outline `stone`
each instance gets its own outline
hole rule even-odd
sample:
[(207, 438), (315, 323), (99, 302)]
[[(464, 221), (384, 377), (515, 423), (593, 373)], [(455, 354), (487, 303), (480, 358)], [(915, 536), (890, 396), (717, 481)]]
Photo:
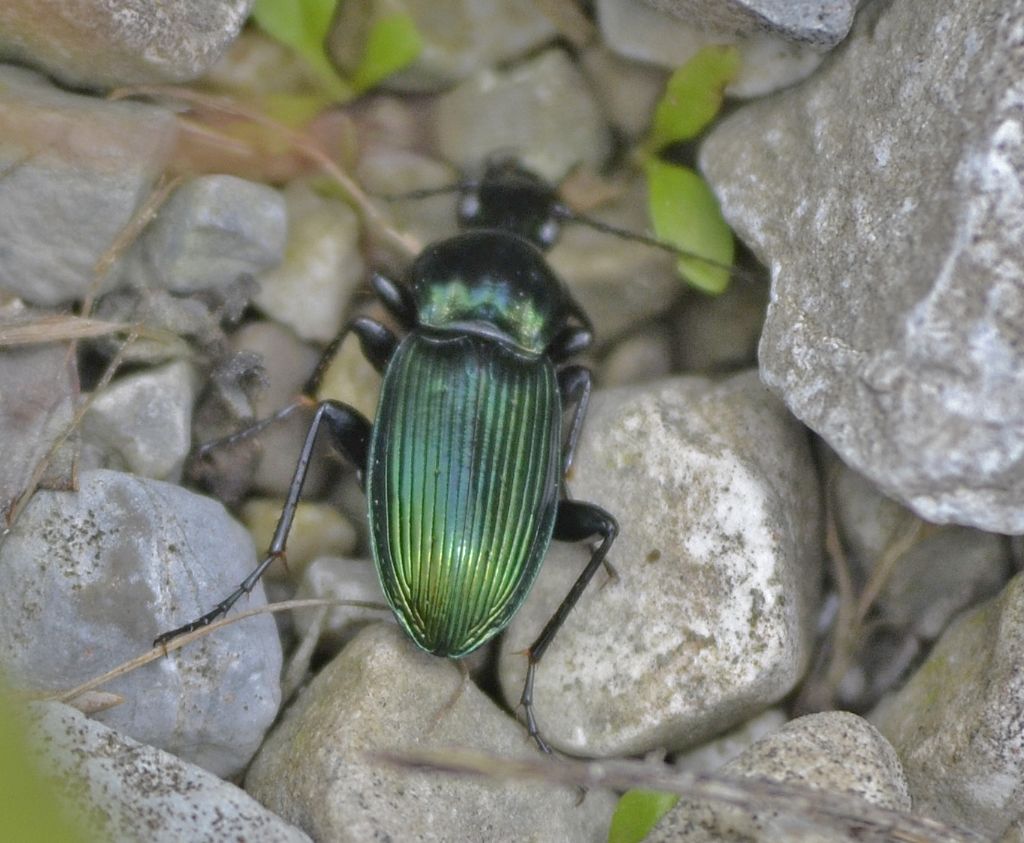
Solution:
[(1024, 744), (1024, 671), (1024, 575), (1018, 574), (997, 597), (959, 616), (938, 641), (927, 659), (902, 689), (882, 701), (868, 718), (893, 744), (906, 772), (917, 812), (982, 833), (986, 838), (995, 839), (1024, 818), (1024, 767), (1021, 763), (1021, 748)]
[[(738, 778), (757, 778), (780, 783), (797, 784), (837, 794), (849, 794), (884, 808), (909, 811), (911, 803), (905, 776), (896, 753), (881, 734), (863, 718), (847, 712), (830, 711), (798, 718), (774, 733), (757, 741), (721, 769), (722, 774)], [(837, 838), (817, 835), (794, 825), (789, 817), (756, 802), (744, 808), (718, 803), (681, 800), (659, 822), (645, 840), (654, 843), (772, 843), (779, 840), (823, 841)]]
[[(377, 603), (383, 607), (384, 611), (352, 606), (331, 607), (326, 615), (318, 643), (318, 649), (336, 652), (369, 623), (393, 619), (385, 599), (376, 570), (371, 560), (365, 559), (322, 556), (312, 561), (305, 569), (295, 595), (296, 599), (317, 599), (348, 600)], [(307, 633), (318, 613), (318, 609), (296, 610), (294, 621), (300, 637)]]
[(535, 49), (556, 36), (555, 28), (548, 16), (532, 0), (347, 0), (339, 5), (326, 40), (328, 55), (345, 76), (353, 76), (359, 67), (369, 31), (382, 17), (400, 14), (410, 17), (422, 41), (422, 50), (410, 66), (384, 80), (387, 89), (410, 92), (434, 92), (443, 90), (481, 70), (508, 62)]
[(318, 840), (347, 841), (386, 840), (463, 841), (604, 841), (615, 802), (609, 793), (590, 790), (580, 806), (573, 788), (510, 782), (482, 782), (390, 767), (372, 756), (376, 752), (461, 747), (513, 758), (536, 758), (537, 751), (520, 725), (491, 701), (450, 661), (423, 653), (393, 624), (375, 624), (365, 629), (317, 675), (275, 729), (249, 769), (244, 787), (256, 799)]
[(311, 843), (308, 836), (262, 807), (238, 787), (165, 751), (140, 743), (59, 703), (34, 704), (27, 738), (38, 748), (40, 765), (48, 782), (57, 793), (60, 806), (75, 817), (77, 827), (89, 833), (86, 839), (146, 843), (217, 843), (228, 839), (259, 843)]
[[(67, 690), (151, 649), (155, 636), (199, 616), (238, 585), (255, 565), (255, 552), (247, 532), (216, 502), (167, 483), (104, 470), (82, 472), (78, 492), (37, 492), (0, 550), (0, 666), (15, 687), (45, 691)], [(157, 746), (224, 777), (238, 774), (256, 751), (279, 706), (280, 641), (272, 617), (263, 614), (225, 628), (102, 686), (101, 690), (122, 696), (123, 703), (96, 715), (97, 720), (137, 740)], [(246, 605), (259, 606), (263, 601), (262, 586), (257, 586)]]
[(185, 82), (196, 78), (212, 65), (239, 33), (249, 14), (253, 0), (222, 0), (212, 3), (201, 0), (162, 0), (158, 15), (146, 0), (6, 0), (0, 9), (0, 57), (33, 65), (75, 88), (105, 88), (128, 85)]
[(722, 735), (673, 758), (672, 765), (677, 770), (697, 773), (714, 772), (739, 756), (754, 743), (779, 731), (787, 722), (787, 716), (781, 707), (770, 708)]
[(351, 298), (364, 277), (365, 265), (359, 249), (360, 225), (355, 212), (342, 201), (318, 196), (306, 183), (293, 182), (283, 191), (287, 205), (288, 237), (283, 263), (263, 273), (259, 280), (260, 289), (253, 303), (267, 316), (287, 326), (302, 340), (327, 344), (339, 332)]
[(617, 54), (602, 43), (588, 48), (580, 57), (581, 65), (610, 123), (632, 139), (640, 139), (650, 127), (657, 102), (664, 92), (668, 77), (668, 70), (644, 62), (632, 61)]
[(744, 369), (756, 364), (758, 343), (764, 321), (769, 289), (767, 278), (762, 285), (742, 278), (733, 278), (724, 292), (714, 297), (694, 291), (683, 302), (674, 321), (677, 354), (682, 370), (697, 373), (728, 373)]
[[(27, 490), (37, 468), (58, 441), (69, 430), (79, 389), (76, 359), (67, 343), (45, 343), (1, 350), (0, 355), (0, 456), (4, 467), (0, 477), (0, 529), (8, 526), (12, 511)], [(73, 487), (78, 453), (77, 438), (73, 436), (70, 442), (59, 448), (40, 479), (44, 488), (68, 489)], [(24, 309), (7, 307), (4, 312), (18, 318), (32, 319)]]
[(823, 48), (833, 47), (845, 38), (851, 26), (858, 4), (857, 0), (784, 0), (735, 0), (725, 3), (708, 0), (642, 0), (648, 5), (689, 23), (710, 31), (729, 32), (739, 35), (750, 35), (762, 32), (770, 32), (788, 40)]
[(586, 164), (597, 167), (604, 163), (611, 150), (611, 138), (597, 103), (580, 72), (565, 52), (559, 49), (551, 49), (507, 71), (483, 70), (439, 98), (436, 108), (436, 147), (442, 155), (464, 171), (475, 171), (497, 150), (515, 156), (523, 165), (549, 182), (559, 182), (575, 165)]
[(121, 269), (127, 284), (165, 289), (173, 292), (188, 293), (227, 287), (244, 277), (253, 277), (280, 264), (283, 259), (288, 228), (288, 214), (283, 196), (274, 188), (229, 175), (208, 175), (194, 178), (176, 189), (147, 228), (125, 256)]
[[(571, 497), (599, 504), (618, 519), (621, 531), (608, 556), (618, 577), (599, 571), (547, 651), (537, 670), (534, 700), (540, 731), (555, 747), (572, 754), (603, 756), (692, 747), (759, 713), (790, 692), (807, 667), (813, 640), (822, 557), (818, 484), (804, 432), (749, 371), (718, 383), (695, 377), (679, 377), (637, 387), (595, 392), (569, 481)], [(590, 556), (585, 547), (555, 543), (529, 597), (510, 625), (500, 647), (499, 678), (508, 704), (518, 703), (527, 664), (523, 653), (555, 611)]]
[(180, 479), (182, 468), (191, 447), (192, 411), (199, 379), (192, 366), (184, 361), (175, 361), (164, 366), (119, 378), (94, 398), (81, 424), (85, 467), (115, 469), (154, 479), (176, 481)]
[(598, 381), (603, 388), (631, 385), (658, 379), (669, 374), (672, 368), (672, 349), (668, 331), (662, 327), (661, 331), (655, 328), (625, 338), (616, 343), (602, 362), (599, 370)]
[(741, 98), (758, 97), (791, 85), (809, 76), (823, 60), (820, 50), (806, 45), (790, 43), (775, 35), (763, 34), (742, 37), (729, 33), (707, 31), (698, 24), (682, 20), (634, 0), (596, 0), (597, 16), (603, 38), (609, 48), (623, 57), (673, 70), (683, 65), (703, 47), (711, 45), (734, 45), (740, 53), (741, 63), (736, 77), (725, 89), (729, 96)]
[[(113, 102), (61, 91), (32, 71), (0, 65), (0, 169), (4, 174), (0, 196), (0, 217), (5, 221), (0, 232), (0, 290), (18, 295), (28, 302), (41, 305), (64, 304), (111, 288), (117, 281), (116, 272), (94, 280), (94, 267), (145, 200), (170, 159), (177, 136), (176, 118), (171, 110), (136, 102)], [(31, 15), (51, 25), (53, 17), (42, 17), (36, 5)]]
[(1023, 3), (989, 0), (952, 9), (936, 4), (874, 3), (864, 9), (850, 37), (824, 69), (801, 87), (739, 110), (713, 130), (702, 147), (700, 162), (731, 225), (773, 271), (772, 294), (759, 352), (762, 377), (800, 419), (821, 435), (843, 460), (927, 520), (1007, 533), (1024, 533), (1024, 359), (1024, 260), (1019, 247), (1024, 235), (1024, 135), (1019, 111), (1024, 95), (1024, 55), (1017, 47)]

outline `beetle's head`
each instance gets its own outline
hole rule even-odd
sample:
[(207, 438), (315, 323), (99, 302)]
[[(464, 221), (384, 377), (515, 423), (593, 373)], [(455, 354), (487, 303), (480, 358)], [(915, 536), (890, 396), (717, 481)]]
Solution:
[(478, 229), (496, 229), (513, 233), (525, 238), (542, 250), (548, 250), (557, 240), (561, 229), (560, 204), (555, 190), (536, 175), (523, 167), (513, 158), (495, 158), (488, 162), (480, 179), (465, 183), (460, 192), (458, 207), (459, 226), (465, 230)]
[(501, 230), (487, 229), (467, 232), (427, 247), (410, 267), (409, 281), (419, 324), (440, 330), (487, 335), (511, 344), (526, 353), (562, 356), (567, 336), (572, 338), (567, 353), (575, 353), (585, 347), (590, 335), (590, 323), (537, 248), (528, 240)]

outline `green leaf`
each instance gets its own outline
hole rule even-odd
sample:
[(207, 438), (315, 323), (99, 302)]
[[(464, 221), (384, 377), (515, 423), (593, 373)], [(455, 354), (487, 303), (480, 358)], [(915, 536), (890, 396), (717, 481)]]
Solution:
[(387, 77), (410, 64), (418, 57), (423, 47), (422, 39), (411, 16), (397, 13), (383, 16), (375, 21), (369, 33), (360, 64), (353, 77), (352, 84), (357, 91), (362, 92), (372, 87)]
[(697, 136), (720, 110), (724, 89), (735, 77), (740, 67), (740, 57), (737, 48), (728, 46), (710, 46), (702, 49), (685, 64), (675, 71), (667, 84), (665, 93), (656, 108), (649, 144), (650, 149), (659, 150), (673, 142), (689, 140)]
[(673, 794), (656, 791), (635, 789), (626, 792), (620, 799), (613, 815), (609, 831), (608, 843), (638, 843), (644, 839), (655, 825), (678, 801), (679, 797)]
[(326, 56), (324, 45), (335, 10), (336, 0), (256, 0), (252, 17), (266, 33), (297, 52), (315, 69), (327, 91), (337, 98), (348, 98), (351, 94), (350, 89), (338, 75)]
[[(724, 291), (728, 284), (734, 251), (734, 243), (731, 230), (721, 215), (717, 200), (706, 182), (691, 169), (666, 163), (655, 158), (650, 158), (644, 163), (648, 184), (649, 212), (657, 237), (681, 251), (699, 257), (681, 256), (677, 262), (677, 270), (690, 284), (708, 293), (716, 294)], [(701, 256), (712, 262), (700, 260)]]
[(60, 805), (52, 784), (46, 781), (38, 768), (38, 756), (25, 741), (24, 713), (15, 706), (2, 688), (0, 688), (0, 840), (15, 841), (22, 843), (48, 843), (52, 841), (67, 841), (71, 843), (83, 843), (87, 840), (96, 840), (95, 833), (86, 835), (82, 829), (74, 826), (67, 811)]

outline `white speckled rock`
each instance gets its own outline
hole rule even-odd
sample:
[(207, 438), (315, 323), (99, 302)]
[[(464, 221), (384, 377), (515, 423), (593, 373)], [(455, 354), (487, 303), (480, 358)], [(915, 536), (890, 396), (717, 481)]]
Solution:
[[(862, 718), (846, 712), (826, 712), (795, 719), (777, 732), (758, 741), (720, 770), (724, 774), (806, 786), (835, 793), (852, 794), (876, 805), (896, 810), (910, 810), (911, 804), (906, 779), (895, 751), (878, 731)], [(769, 843), (798, 840), (808, 843), (825, 843), (836, 838), (807, 832), (776, 811), (755, 804), (748, 809), (707, 802), (680, 801), (658, 824), (646, 839), (650, 843)]]
[(308, 686), (271, 735), (249, 769), (244, 787), (261, 802), (317, 839), (339, 843), (375, 840), (458, 842), (605, 841), (614, 801), (610, 794), (592, 790), (579, 806), (574, 789), (506, 782), (485, 783), (433, 773), (402, 771), (374, 761), (371, 752), (458, 747), (496, 753), (508, 757), (535, 757), (537, 752), (524, 729), (480, 692), (451, 662), (419, 651), (396, 625), (376, 624), (362, 631)]
[(834, 46), (845, 37), (849, 30), (858, 4), (857, 0), (728, 0), (643, 0), (647, 5), (664, 11), (677, 18), (708, 30), (727, 31), (742, 35), (764, 32), (772, 32), (790, 40), (808, 44), (821, 48)]
[[(804, 432), (750, 372), (717, 383), (696, 377), (665, 380), (640, 387), (598, 391), (593, 398), (571, 477), (572, 497), (599, 504), (618, 518), (622, 532), (608, 555), (619, 576), (615, 582), (599, 571), (536, 671), (535, 704), (541, 731), (555, 746), (573, 754), (608, 755), (695, 745), (760, 712), (790, 691), (804, 671), (810, 654), (822, 556), (817, 482)], [(523, 654), (585, 565), (588, 554), (584, 548), (555, 543), (531, 595), (514, 619), (502, 643), (499, 671), (503, 690), (510, 705), (518, 702), (527, 663)]]
[[(37, 492), (0, 550), (0, 665), (15, 686), (43, 690), (66, 690), (150, 649), (155, 636), (199, 616), (235, 588), (257, 562), (248, 532), (230, 517), (219, 503), (166, 483), (105, 470), (82, 472), (79, 492)], [(168, 750), (221, 776), (237, 775), (256, 751), (280, 704), (281, 645), (273, 618), (263, 614), (235, 624), (104, 685), (101, 690), (121, 695), (125, 702), (97, 715), (97, 719), (125, 734)], [(249, 606), (263, 602), (262, 586), (250, 596)]]
[[(169, 160), (177, 135), (177, 124), (172, 111), (136, 102), (114, 102), (63, 92), (35, 73), (19, 68), (0, 66), (0, 171), (4, 172), (0, 197), (0, 255), (0, 290), (15, 293), (31, 303), (46, 305), (66, 303), (83, 296), (92, 283), (94, 266), (145, 198)], [(117, 281), (112, 272), (97, 291), (108, 289)]]
[(760, 348), (761, 375), (796, 414), (827, 441), (844, 460), (929, 521), (957, 523), (1005, 533), (1024, 533), (1024, 285), (1024, 120), (1024, 52), (1019, 48), (1024, 0), (985, 0), (966, 4), (872, 3), (864, 9), (851, 35), (821, 72), (799, 88), (741, 109), (713, 130), (702, 147), (701, 164), (731, 224), (773, 269), (773, 290)]
[(237, 35), (248, 16), (253, 0), (162, 0), (156, 9), (149, 0), (6, 0), (0, 6), (0, 56), (36, 66), (73, 87), (108, 87), (136, 84), (191, 81), (212, 65)]
[(870, 715), (871, 722), (892, 742), (906, 770), (916, 809), (921, 813), (977, 830), (994, 839), (1024, 818), (1024, 669), (1024, 575), (1018, 575), (992, 600), (961, 615), (941, 638), (926, 661), (902, 689), (882, 702)]
[(92, 840), (115, 840), (121, 843), (220, 843), (227, 840), (243, 840), (249, 843), (311, 843), (306, 834), (272, 814), (237, 787), (164, 751), (138, 743), (58, 702), (35, 705), (28, 738), (39, 748), (41, 768), (62, 802)]

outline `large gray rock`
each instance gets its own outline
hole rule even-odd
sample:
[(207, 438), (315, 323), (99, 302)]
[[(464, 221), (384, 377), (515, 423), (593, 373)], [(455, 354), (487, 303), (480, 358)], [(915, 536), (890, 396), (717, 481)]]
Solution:
[(244, 785), (251, 795), (319, 840), (344, 841), (393, 840), (444, 841), (605, 841), (613, 804), (610, 794), (591, 790), (580, 806), (574, 789), (540, 784), (486, 783), (389, 767), (373, 757), (374, 752), (452, 748), (474, 749), (512, 758), (536, 758), (537, 751), (523, 729), (491, 701), (450, 661), (422, 653), (396, 625), (376, 624), (362, 631), (311, 683), (269, 737), (250, 768)]
[[(199, 616), (232, 590), (255, 565), (255, 552), (247, 532), (218, 503), (166, 483), (104, 470), (82, 472), (79, 492), (38, 492), (0, 549), (0, 666), (17, 687), (49, 691), (66, 690), (150, 649), (155, 636)], [(101, 690), (123, 696), (124, 702), (97, 715), (100, 721), (135, 739), (166, 749), (223, 777), (237, 774), (254, 754), (279, 707), (280, 642), (273, 619), (263, 614), (228, 627), (104, 685)], [(264, 596), (258, 586), (247, 605), (260, 605)]]
[[(178, 133), (175, 117), (169, 110), (136, 102), (114, 102), (63, 92), (32, 71), (0, 65), (0, 189), (0, 255), (0, 291), (12, 292), (34, 304), (55, 305), (81, 298), (93, 285), (94, 266), (147, 196), (169, 159)], [(109, 273), (96, 290), (108, 289), (116, 280), (116, 273)]]
[(1024, 311), (1024, 185), (1024, 139), (1019, 103), (1024, 99), (1024, 53), (1018, 48), (1024, 1), (986, 0), (957, 6), (879, 2), (865, 8), (850, 39), (820, 73), (800, 88), (740, 110), (710, 135), (702, 150), (702, 167), (720, 198), (725, 216), (773, 269), (773, 292), (760, 350), (762, 377), (806, 423), (823, 436), (845, 460), (930, 521), (964, 523), (997, 532), (1024, 532)]
[(115, 840), (124, 843), (220, 843), (225, 840), (244, 840), (250, 843), (310, 843), (309, 837), (262, 807), (241, 789), (171, 754), (137, 742), (59, 703), (45, 703), (34, 707), (28, 738), (39, 751), (40, 768), (59, 798), (62, 807), (75, 817), (77, 826), (93, 840)]
[[(811, 715), (792, 721), (777, 732), (758, 741), (722, 768), (720, 773), (739, 778), (756, 778), (855, 796), (882, 807), (907, 811), (911, 807), (906, 778), (896, 754), (884, 737), (866, 721), (854, 714), (834, 711)], [(780, 840), (821, 841), (832, 838), (809, 834), (790, 818), (753, 800), (749, 806), (741, 807), (719, 803), (686, 800), (678, 802), (645, 839), (649, 843), (773, 843)]]
[(0, 56), (36, 66), (73, 87), (108, 87), (137, 84), (191, 81), (210, 67), (237, 35), (248, 16), (253, 0), (163, 0), (156, 9), (149, 0), (6, 0), (0, 7)]
[(844, 38), (849, 30), (858, 4), (856, 0), (748, 0), (642, 0), (648, 5), (666, 12), (691, 24), (708, 30), (730, 32), (740, 35), (749, 35), (761, 32), (772, 32), (788, 40), (805, 43), (821, 48), (832, 47)]
[[(822, 556), (817, 482), (804, 432), (751, 372), (716, 383), (699, 377), (673, 378), (644, 386), (595, 392), (572, 472), (572, 497), (597, 503), (617, 517), (622, 531), (608, 555), (619, 576), (613, 581), (600, 570), (541, 661), (536, 674), (535, 705), (541, 732), (557, 747), (573, 754), (610, 755), (689, 746), (707, 739), (762, 711), (789, 692), (803, 673), (810, 655)], [(583, 546), (554, 543), (532, 592), (503, 638), (498, 674), (509, 705), (518, 703), (527, 663), (524, 654), (582, 570), (590, 553)]]
[(1021, 748), (1024, 744), (1024, 670), (1024, 575), (1018, 575), (996, 598), (960, 616), (938, 642), (929, 657), (904, 688), (881, 703), (869, 718), (893, 744), (906, 771), (916, 809), (921, 813), (980, 832), (993, 839), (1024, 820), (1024, 766)]

